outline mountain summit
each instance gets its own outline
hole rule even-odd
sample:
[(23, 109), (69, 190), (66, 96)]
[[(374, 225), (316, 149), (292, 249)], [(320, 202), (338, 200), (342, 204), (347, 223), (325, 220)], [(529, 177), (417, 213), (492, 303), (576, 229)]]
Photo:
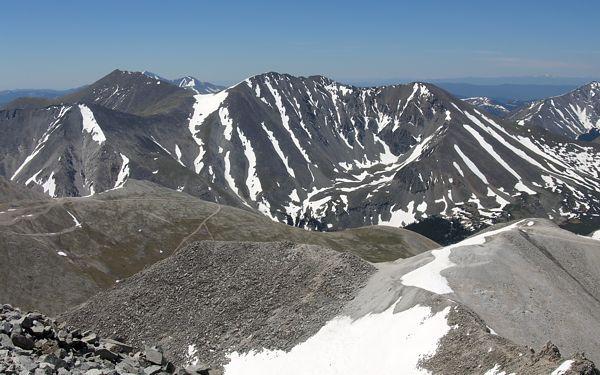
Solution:
[(142, 74), (155, 79), (173, 84), (179, 87), (188, 88), (193, 90), (199, 94), (204, 94), (215, 93), (223, 90), (225, 87), (216, 85), (209, 82), (204, 82), (197, 79), (191, 76), (187, 76), (171, 80), (162, 77), (156, 74), (147, 71), (143, 71)]
[(535, 125), (546, 129), (554, 133), (566, 136), (570, 138), (575, 139), (587, 133), (591, 133), (600, 131), (600, 83), (595, 81), (578, 88), (566, 94), (537, 101), (534, 102), (511, 115), (510, 119), (516, 121), (522, 125)]

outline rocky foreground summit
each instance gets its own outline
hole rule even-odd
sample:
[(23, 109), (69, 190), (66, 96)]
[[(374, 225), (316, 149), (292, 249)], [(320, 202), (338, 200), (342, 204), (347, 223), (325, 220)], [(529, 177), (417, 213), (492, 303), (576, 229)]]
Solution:
[(162, 374), (191, 374), (210, 375), (220, 373), (198, 363), (178, 368), (165, 358), (160, 347), (147, 347), (142, 350), (135, 349), (131, 346), (117, 340), (99, 337), (93, 332), (80, 330), (36, 312), (26, 313), (7, 304), (0, 307), (0, 374), (34, 374), (39, 375), (62, 374), (109, 375), (141, 374), (145, 375)]

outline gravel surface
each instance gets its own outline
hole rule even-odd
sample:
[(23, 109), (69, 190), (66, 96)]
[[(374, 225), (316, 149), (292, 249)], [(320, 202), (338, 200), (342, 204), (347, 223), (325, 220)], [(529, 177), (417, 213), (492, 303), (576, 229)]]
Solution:
[[(181, 249), (172, 256), (123, 281), (113, 289), (99, 293), (87, 302), (61, 316), (71, 324), (91, 329), (105, 336), (127, 341), (137, 345), (160, 345), (176, 364), (186, 363), (196, 358), (210, 365), (223, 363), (227, 352), (265, 348), (274, 349), (289, 349), (314, 334), (329, 320), (338, 314), (344, 305), (351, 300), (375, 270), (373, 266), (354, 255), (311, 245), (297, 245), (289, 242), (263, 243), (197, 242)], [(188, 356), (188, 345), (194, 345), (197, 352), (192, 356)]]

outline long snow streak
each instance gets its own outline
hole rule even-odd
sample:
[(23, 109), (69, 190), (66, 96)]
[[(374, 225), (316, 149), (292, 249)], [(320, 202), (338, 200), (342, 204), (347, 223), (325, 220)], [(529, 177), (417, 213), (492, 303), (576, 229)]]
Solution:
[(232, 172), (231, 165), (230, 155), (230, 151), (227, 151), (223, 157), (224, 167), (224, 178), (231, 189), (242, 201), (245, 205), (249, 206), (245, 200), (240, 194), (240, 192), (236, 184), (234, 176)]
[(248, 162), (248, 166), (246, 183), (249, 193), (251, 199), (255, 202), (258, 195), (262, 190), (262, 188), (256, 169), (257, 162), (255, 153), (250, 142), (243, 133), (240, 128), (238, 131), (238, 135), (244, 148), (244, 153)]
[(175, 148), (175, 152), (177, 159), (178, 163), (182, 165), (183, 166), (185, 166), (183, 162), (182, 161), (182, 153), (179, 146), (176, 143)]
[(289, 164), (289, 160), (288, 157), (283, 151), (273, 132), (266, 128), (264, 123), (262, 123), (264, 129), (268, 136), (270, 141), (279, 157), (283, 163), (289, 175), (293, 178), (295, 178), (294, 170), (293, 170)]
[(85, 105), (81, 104), (79, 107), (82, 118), (82, 131), (89, 133), (92, 137), (92, 139), (100, 145), (106, 141), (106, 138), (101, 128), (97, 122), (91, 109)]
[(482, 148), (488, 152), (501, 166), (514, 176), (517, 180), (521, 180), (520, 175), (505, 162), (502, 158), (486, 140), (476, 131), (470, 125), (464, 124), (464, 128), (478, 141)]
[(11, 180), (15, 180), (18, 175), (39, 153), (43, 149), (51, 134), (60, 126), (60, 122), (64, 116), (68, 111), (72, 107), (64, 107), (64, 106), (60, 108), (58, 116), (51, 123), (46, 131), (38, 142), (32, 153), (29, 155), (17, 169), (11, 177)]
[(290, 119), (286, 112), (285, 106), (282, 101), (282, 98), (278, 91), (272, 87), (270, 80), (266, 79), (265, 83), (275, 100), (275, 103), (279, 111), (283, 127), (286, 129), (292, 141), (300, 153), (307, 163), (311, 163), (305, 151), (300, 144), (300, 142), (291, 128), (289, 123)]
[(489, 183), (486, 177), (478, 168), (462, 151), (459, 146), (455, 144), (454, 148), (457, 153), (470, 170), (481, 180), (484, 184), (489, 185)]
[(129, 160), (125, 155), (121, 154), (120, 155), (122, 159), (122, 165), (117, 177), (115, 184), (113, 189), (117, 189), (123, 187), (125, 183), (129, 177), (130, 172), (129, 167)]

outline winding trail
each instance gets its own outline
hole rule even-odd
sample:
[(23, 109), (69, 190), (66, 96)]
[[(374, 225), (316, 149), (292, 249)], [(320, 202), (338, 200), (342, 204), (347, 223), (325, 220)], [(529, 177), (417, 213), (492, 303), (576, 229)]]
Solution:
[(211, 237), (211, 238), (215, 239), (214, 238), (210, 232), (206, 224), (210, 219), (218, 214), (221, 210), (221, 205), (217, 205), (217, 209), (211, 214), (204, 219), (194, 231), (184, 238), (182, 240), (173, 252), (175, 252), (179, 250), (187, 241), (198, 233), (201, 229), (204, 226)]

